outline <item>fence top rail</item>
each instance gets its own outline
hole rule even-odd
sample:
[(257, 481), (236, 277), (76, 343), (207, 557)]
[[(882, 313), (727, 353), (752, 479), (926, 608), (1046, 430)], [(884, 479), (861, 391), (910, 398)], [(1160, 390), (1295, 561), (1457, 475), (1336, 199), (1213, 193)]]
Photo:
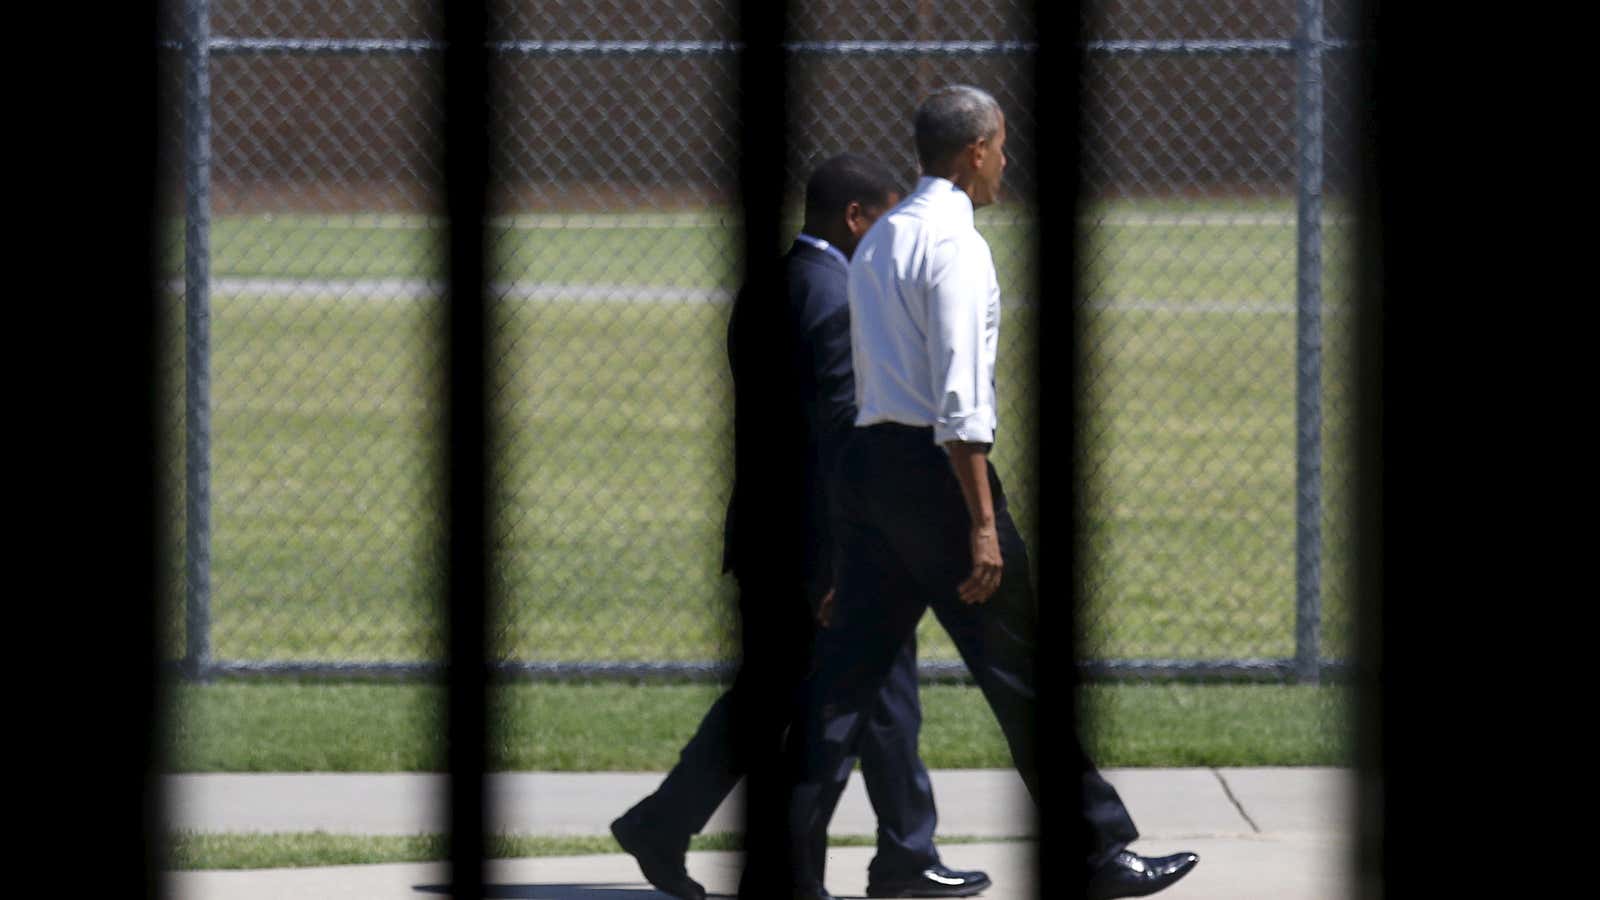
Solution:
[[(217, 56), (275, 55), (417, 55), (443, 52), (446, 42), (427, 39), (335, 38), (243, 38), (214, 36), (206, 43), (209, 54)], [(680, 56), (726, 55), (741, 51), (742, 42), (730, 41), (512, 40), (488, 42), (490, 52), (498, 55), (539, 57)], [(785, 50), (796, 55), (848, 56), (970, 56), (1025, 55), (1034, 53), (1039, 45), (1030, 41), (804, 41), (785, 43)], [(1286, 56), (1297, 52), (1306, 42), (1300, 38), (1283, 39), (1149, 40), (1105, 40), (1084, 42), (1084, 51), (1093, 56)], [(1354, 40), (1326, 39), (1316, 43), (1323, 49), (1351, 49), (1358, 45)], [(181, 50), (186, 42), (169, 39), (158, 44), (162, 49)]]

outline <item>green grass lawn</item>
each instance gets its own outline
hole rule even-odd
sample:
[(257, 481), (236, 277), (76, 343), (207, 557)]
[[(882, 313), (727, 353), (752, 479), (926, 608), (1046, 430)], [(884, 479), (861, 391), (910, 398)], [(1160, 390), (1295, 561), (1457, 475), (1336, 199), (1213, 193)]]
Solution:
[[(177, 685), (172, 693), (165, 768), (169, 772), (393, 772), (445, 770), (441, 687), (415, 684), (224, 682), (208, 685)], [(1084, 741), (1099, 765), (1108, 767), (1348, 765), (1350, 717), (1347, 692), (1338, 686), (1232, 685), (1102, 685), (1083, 690)], [(490, 766), (497, 771), (666, 771), (721, 688), (710, 684), (642, 685), (608, 684), (519, 684), (498, 688), (491, 718)], [(1003, 737), (976, 687), (959, 685), (924, 685), (921, 753), (931, 768), (1004, 768), (1012, 765)]]
[[(248, 834), (216, 834), (178, 832), (169, 836), (167, 869), (172, 871), (282, 868), (391, 863), (445, 861), (450, 848), (445, 835), (383, 836), (336, 835), (319, 832)], [(485, 857), (495, 859), (623, 853), (611, 836), (488, 835)], [(726, 851), (743, 849), (741, 834), (712, 833), (692, 836), (690, 851)], [(876, 846), (875, 835), (828, 835), (829, 846)], [(1014, 838), (939, 835), (940, 845), (1021, 840)]]
[[(1083, 246), (1089, 301), (1085, 433), (1089, 652), (1096, 657), (1287, 657), (1294, 651), (1294, 376), (1293, 235), (1281, 203), (1116, 205), (1093, 211)], [(338, 285), (317, 284), (288, 297), (216, 292), (213, 310), (213, 656), (223, 659), (406, 661), (440, 657), (442, 306), (428, 301), (344, 298)], [(499, 460), (497, 652), (513, 660), (718, 660), (730, 652), (730, 583), (719, 574), (721, 516), (731, 470), (723, 304), (630, 302), (624, 292), (613, 302), (504, 302), (493, 308)], [(578, 228), (511, 227), (498, 234), (494, 279), (667, 288), (729, 288), (735, 279), (731, 227), (712, 214), (688, 227), (643, 227), (624, 216)], [(284, 216), (219, 220), (212, 271), (217, 278), (426, 279), (438, 275), (439, 233), (415, 223)], [(1341, 274), (1346, 232), (1333, 228), (1328, 239), (1325, 419), (1324, 654), (1337, 657), (1348, 651), (1347, 400), (1350, 384)], [(1002, 329), (1000, 437), (994, 456), (1025, 535), (1032, 534), (1032, 310), (1009, 306)], [(1008, 298), (1025, 294), (1032, 227), (1005, 211), (980, 213)], [(182, 343), (176, 300), (167, 361), (173, 504), (181, 502)], [(929, 616), (920, 633), (924, 659), (955, 659), (952, 647)], [(182, 652), (181, 600), (169, 592), (167, 653)], [(181, 560), (182, 522), (175, 514), (168, 543)], [(1237, 216), (1250, 224), (1206, 225), (1204, 216)]]

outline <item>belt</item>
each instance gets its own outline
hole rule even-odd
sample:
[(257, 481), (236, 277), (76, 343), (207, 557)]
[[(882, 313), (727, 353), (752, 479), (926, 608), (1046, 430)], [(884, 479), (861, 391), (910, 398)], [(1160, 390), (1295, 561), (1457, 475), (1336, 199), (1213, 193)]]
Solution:
[(863, 426), (856, 426), (857, 430), (886, 435), (914, 435), (923, 437), (931, 441), (934, 430), (932, 426), (916, 426), (895, 422), (879, 422)]

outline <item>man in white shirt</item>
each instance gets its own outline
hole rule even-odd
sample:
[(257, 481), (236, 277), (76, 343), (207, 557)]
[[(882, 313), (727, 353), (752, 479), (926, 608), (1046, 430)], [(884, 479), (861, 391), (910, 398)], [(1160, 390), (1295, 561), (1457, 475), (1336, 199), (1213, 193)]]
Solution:
[[(1026, 786), (1036, 794), (1034, 657), (1036, 605), (1028, 577), (1026, 548), (1009, 515), (1002, 486), (988, 459), (997, 425), (994, 375), (1000, 317), (999, 287), (989, 247), (974, 226), (974, 209), (995, 201), (1005, 164), (1005, 118), (993, 98), (977, 88), (956, 85), (933, 92), (917, 110), (914, 131), (923, 174), (910, 196), (879, 219), (858, 244), (847, 275), (857, 416), (835, 472), (834, 520), (837, 557), (831, 627), (820, 633), (808, 706), (793, 748), (803, 760), (791, 801), (795, 897), (829, 897), (814, 876), (835, 800), (827, 789), (828, 775), (840, 766), (895, 655), (930, 606), (954, 642), (996, 716)], [(1099, 776), (1075, 740), (1061, 764), (1081, 770), (1091, 898), (1141, 896), (1163, 889), (1191, 870), (1198, 858), (1188, 853), (1150, 860), (1125, 850), (1139, 835), (1114, 789)]]

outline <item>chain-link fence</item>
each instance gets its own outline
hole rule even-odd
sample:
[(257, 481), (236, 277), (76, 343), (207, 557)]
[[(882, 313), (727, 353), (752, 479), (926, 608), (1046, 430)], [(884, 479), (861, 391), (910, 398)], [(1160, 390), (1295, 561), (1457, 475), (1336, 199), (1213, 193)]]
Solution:
[[(169, 427), (179, 436), (169, 489), (180, 495), (168, 651), (194, 671), (418, 671), (441, 659), (442, 200), (439, 173), (441, 44), (438, 9), (422, 1), (271, 4), (189, 0), (167, 41), (176, 196), (165, 272), (172, 278)], [(1080, 473), (1088, 485), (1086, 647), (1096, 672), (1310, 677), (1348, 652), (1348, 466), (1351, 224), (1345, 197), (1355, 172), (1346, 141), (1355, 61), (1348, 52), (1349, 10), (1317, 0), (1235, 0), (1209, 5), (1106, 1), (1089, 5), (1080, 280), (1088, 350)], [(498, 654), (507, 667), (543, 674), (715, 670), (733, 651), (731, 582), (719, 572), (722, 515), (731, 473), (731, 392), (723, 343), (738, 262), (736, 25), (733, 4), (709, 0), (503, 3), (493, 18), (493, 187), (489, 222), (496, 505)], [(1036, 467), (1073, 462), (1034, 459), (1034, 309), (1057, 298), (1034, 296), (1035, 172), (1034, 115), (1079, 86), (1033, 84), (1032, 4), (1015, 0), (891, 0), (863, 10), (841, 2), (792, 2), (790, 180), (795, 203), (811, 166), (846, 149), (876, 156), (914, 183), (910, 113), (928, 90), (951, 81), (978, 84), (998, 97), (1007, 115), (1009, 165), (1002, 201), (978, 213), (1002, 283), (1001, 429), (994, 455), (1026, 537)], [(957, 670), (955, 651), (930, 617), (919, 634), (930, 671)]]

